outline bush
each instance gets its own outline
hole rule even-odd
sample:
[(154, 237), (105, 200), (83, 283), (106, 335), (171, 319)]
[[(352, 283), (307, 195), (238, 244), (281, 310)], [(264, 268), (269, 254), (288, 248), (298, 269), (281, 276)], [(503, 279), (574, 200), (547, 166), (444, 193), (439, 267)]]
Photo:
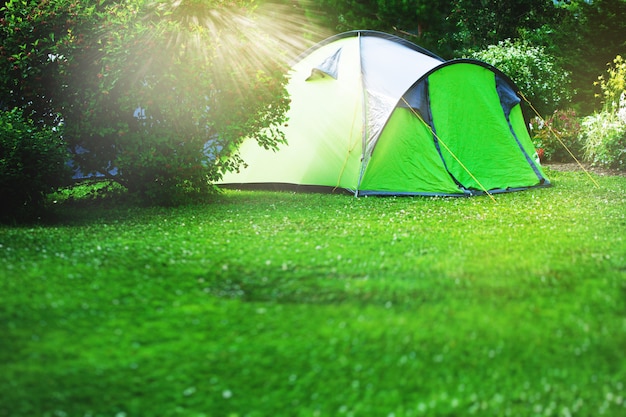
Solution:
[(213, 192), (209, 177), (212, 167), (207, 165), (203, 158), (201, 137), (191, 138), (195, 140), (182, 141), (164, 125), (160, 133), (153, 129), (148, 129), (130, 133), (126, 133), (118, 138), (117, 142), (120, 148), (114, 162), (116, 167), (121, 175), (121, 184), (128, 189), (130, 194), (144, 204), (170, 206), (175, 206), (194, 202), (205, 198)]
[(531, 120), (531, 130), (533, 143), (538, 150), (542, 160), (552, 162), (572, 162), (572, 157), (567, 149), (579, 160), (582, 154), (581, 126), (574, 110), (570, 109), (566, 110), (557, 110), (548, 118), (544, 121), (537, 117)]
[(69, 154), (59, 128), (52, 128), (36, 126), (34, 122), (24, 116), (21, 110), (15, 109), (9, 111), (0, 111), (0, 199), (2, 203), (0, 207), (0, 220), (26, 220), (41, 214), (45, 200), (45, 195), (60, 186), (69, 184), (72, 172), (67, 163), (69, 159)]
[(127, 189), (116, 182), (104, 179), (88, 179), (69, 185), (71, 186), (63, 187), (48, 195), (48, 201), (59, 205), (76, 203), (85, 206), (98, 204), (102, 206), (102, 202), (112, 202), (118, 206), (120, 202), (124, 202), (127, 195)]
[(280, 128), (286, 121), (285, 114), (289, 106), (286, 88), (287, 54), (288, 44), (273, 40), (274, 25), (263, 25), (254, 2), (243, 0), (198, 2), (131, 1), (127, 2), (58, 0), (46, 1), (8, 1), (0, 21), (0, 36), (3, 40), (0, 50), (0, 100), (10, 107), (25, 108), (39, 120), (53, 123), (47, 115), (61, 112), (64, 123), (64, 138), (73, 153), (73, 163), (86, 175), (100, 173), (118, 182), (145, 203), (174, 205), (205, 198), (213, 189), (211, 185), (226, 171), (237, 169), (243, 162), (236, 152), (244, 137), (253, 138), (261, 145), (272, 150), (285, 140)]
[(604, 111), (585, 118), (582, 123), (584, 135), (584, 145), (585, 159), (595, 165), (613, 169), (626, 170), (626, 122), (620, 118), (617, 114)]
[(522, 40), (513, 40), (507, 39), (495, 45), (490, 45), (484, 50), (473, 53), (473, 57), (491, 64), (509, 76), (517, 85), (541, 115), (550, 114), (571, 98), (569, 79), (569, 73), (562, 69), (554, 57), (547, 53), (543, 47), (533, 46)]
[(599, 113), (589, 116), (583, 120), (583, 126), (585, 158), (594, 165), (621, 170), (626, 170), (626, 61), (619, 55), (609, 65), (606, 75), (599, 76), (595, 85), (599, 85), (602, 92), (603, 104), (603, 110)]
[(599, 86), (602, 92), (601, 96), (603, 100), (604, 110), (608, 112), (614, 112), (622, 115), (626, 123), (626, 60), (619, 55), (612, 62), (608, 64), (607, 74), (600, 75), (594, 85)]

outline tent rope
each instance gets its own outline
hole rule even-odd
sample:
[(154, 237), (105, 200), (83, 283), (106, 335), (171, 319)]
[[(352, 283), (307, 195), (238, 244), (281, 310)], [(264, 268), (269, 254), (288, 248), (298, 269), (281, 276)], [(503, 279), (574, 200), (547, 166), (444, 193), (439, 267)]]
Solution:
[(524, 95), (520, 90), (518, 93), (529, 106), (533, 111), (537, 117), (538, 117), (554, 136), (558, 141), (574, 160), (578, 165), (585, 173), (598, 189), (600, 186), (597, 182), (591, 175), (589, 172), (570, 150), (564, 142), (561, 137), (543, 117), (539, 113), (533, 105)]
[[(349, 147), (337, 180), (336, 186), (332, 189), (334, 193), (339, 187), (346, 167), (351, 153), (352, 153), (358, 143), (358, 139)], [(351, 125), (350, 138), (353, 138), (355, 119), (356, 121), (358, 110), (358, 106), (355, 106)], [(359, 139), (361, 138), (356, 138)]]
[(486, 188), (471, 172), (462, 162), (452, 151), (446, 144), (436, 133), (432, 127), (422, 117), (406, 100), (402, 95), (402, 100), (412, 112), (430, 131), (432, 135), (436, 138), (438, 142), (442, 144), (446, 150), (454, 159), (467, 173), (479, 186), (490, 198), (492, 201), (497, 203), (496, 199), (493, 196)]

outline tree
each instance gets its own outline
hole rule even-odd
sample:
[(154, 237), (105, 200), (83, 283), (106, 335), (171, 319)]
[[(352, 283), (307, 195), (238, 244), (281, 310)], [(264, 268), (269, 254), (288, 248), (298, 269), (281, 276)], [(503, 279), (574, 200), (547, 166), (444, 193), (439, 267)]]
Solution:
[(622, 0), (581, 0), (577, 1), (569, 1), (563, 6), (570, 14), (561, 22), (555, 35), (559, 50), (558, 55), (563, 59), (566, 69), (572, 73), (572, 82), (577, 92), (575, 100), (584, 113), (588, 113), (601, 107), (601, 102), (593, 97), (598, 91), (593, 89), (592, 84), (596, 77), (606, 69), (606, 63), (612, 61), (616, 55), (626, 54), (626, 1)]
[(65, 125), (65, 137), (80, 168), (86, 173), (99, 172), (122, 184), (148, 201), (174, 205), (189, 196), (200, 197), (211, 190), (210, 184), (225, 170), (238, 168), (243, 162), (237, 157), (237, 147), (244, 136), (252, 136), (263, 146), (271, 148), (284, 140), (277, 128), (283, 123), (289, 103), (284, 86), (286, 79), (282, 61), (259, 54), (259, 46), (268, 35), (255, 28), (253, 1), (134, 1), (122, 2), (59, 0), (21, 2), (13, 0), (6, 7), (2, 28), (5, 39), (0, 59), (13, 65), (1, 73), (0, 92), (10, 94), (9, 107), (23, 107), (38, 120), (49, 123), (51, 114), (61, 114)]
[(342, 1), (326, 0), (321, 0), (312, 5), (306, 6), (317, 8), (324, 12), (322, 22), (339, 32), (360, 29), (378, 30), (398, 35), (419, 44), (424, 47), (440, 53), (451, 53), (447, 45), (441, 42), (443, 35), (452, 29), (447, 17), (451, 8), (450, 1), (433, 1), (423, 0), (410, 2), (402, 0), (379, 0), (370, 2), (355, 0)]
[(79, 87), (77, 80), (70, 84), (70, 75), (88, 72), (86, 68), (78, 68), (82, 64), (87, 64), (90, 60), (79, 58), (87, 56), (87, 49), (91, 46), (86, 44), (85, 34), (93, 31), (97, 24), (95, 20), (95, 8), (85, 7), (85, 3), (72, 0), (35, 1), (31, 0), (23, 1), (9, 0), (1, 10), (0, 33), (2, 40), (0, 47), (0, 87), (4, 99), (3, 106), (9, 108), (16, 107), (23, 108), (39, 122), (53, 123), (58, 114), (57, 110), (63, 106), (68, 97), (75, 95), (76, 91), (72, 91), (72, 87)]
[(517, 38), (523, 30), (534, 30), (546, 24), (552, 24), (559, 21), (561, 12), (552, 2), (541, 0), (465, 0), (451, 1), (447, 0), (410, 2), (401, 0), (368, 2), (356, 0), (344, 1), (323, 0), (315, 3), (317, 7), (327, 11), (326, 23), (338, 31), (361, 29), (372, 29), (390, 32), (409, 39), (447, 58), (462, 56), (468, 49), (480, 49), (508, 38)]
[(556, 59), (556, 63), (571, 74), (571, 91), (576, 109), (583, 114), (591, 112), (599, 106), (599, 101), (594, 99), (591, 83), (613, 57), (626, 53), (626, 18), (626, 0), (569, 0), (565, 1), (527, 0), (462, 0), (452, 1), (440, 0), (432, 2), (418, 1), (367, 1), (354, 0), (346, 1), (322, 0), (314, 4), (308, 3), (306, 8), (326, 11), (324, 23), (336, 31), (360, 29), (374, 29), (394, 33), (417, 43), (448, 59), (467, 55), (507, 39), (521, 39), (536, 47), (543, 47), (547, 53)]
[(449, 17), (455, 24), (455, 29), (451, 36), (447, 36), (452, 47), (460, 51), (471, 49), (482, 49), (489, 45), (494, 45), (505, 39), (512, 39), (520, 37), (521, 33), (525, 31), (532, 31), (547, 25), (551, 25), (558, 21), (560, 11), (551, 1), (539, 0), (460, 0), (455, 2)]

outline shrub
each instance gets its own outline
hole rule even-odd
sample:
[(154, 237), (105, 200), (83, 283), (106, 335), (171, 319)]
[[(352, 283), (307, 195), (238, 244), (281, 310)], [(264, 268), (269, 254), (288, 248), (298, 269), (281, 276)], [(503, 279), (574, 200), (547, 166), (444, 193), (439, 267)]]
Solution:
[(214, 188), (211, 184), (211, 174), (214, 169), (213, 165), (208, 163), (202, 151), (204, 145), (198, 140), (182, 141), (164, 125), (162, 132), (149, 130), (125, 134), (123, 138), (117, 139), (120, 146), (115, 164), (122, 176), (122, 183), (128, 190), (130, 194), (144, 204), (168, 206), (176, 206), (201, 201), (214, 192)]
[(471, 54), (474, 58), (484, 61), (498, 68), (513, 80), (541, 115), (550, 114), (571, 98), (569, 79), (569, 73), (562, 69), (554, 57), (547, 53), (543, 47), (531, 45), (527, 42), (522, 40), (513, 40), (507, 39), (495, 45), (490, 45), (486, 49)]
[(72, 184), (66, 187), (62, 187), (48, 195), (48, 200), (53, 203), (61, 205), (65, 203), (77, 203), (85, 206), (99, 203), (102, 207), (102, 202), (112, 202), (116, 204), (122, 203), (127, 195), (127, 190), (118, 183), (110, 180), (96, 179), (88, 179), (83, 181)]
[(581, 157), (582, 152), (581, 127), (575, 111), (571, 109), (565, 110), (557, 110), (549, 117), (544, 121), (537, 117), (531, 120), (531, 125), (532, 139), (536, 148), (541, 150), (542, 160), (554, 162), (567, 162), (572, 161), (572, 157), (567, 149), (577, 158)]
[(619, 55), (609, 65), (607, 73), (598, 77), (598, 81), (594, 84), (599, 86), (602, 92), (603, 110), (599, 113), (589, 116), (583, 120), (583, 126), (585, 158), (594, 165), (621, 170), (626, 170), (626, 61)]
[(602, 92), (601, 96), (603, 101), (605, 111), (619, 113), (626, 117), (626, 105), (625, 101), (626, 91), (626, 60), (619, 55), (608, 66), (607, 74), (600, 75), (594, 85), (599, 86)]
[(67, 163), (69, 159), (69, 154), (59, 128), (53, 128), (36, 126), (34, 122), (24, 116), (21, 110), (15, 109), (9, 111), (0, 111), (0, 199), (2, 203), (0, 207), (0, 219), (5, 220), (26, 220), (40, 214), (45, 202), (45, 195), (60, 186), (68, 184), (71, 179), (71, 170)]
[(626, 122), (615, 113), (604, 111), (585, 118), (582, 123), (584, 134), (584, 145), (585, 159), (593, 164), (593, 165), (622, 170), (626, 170)]

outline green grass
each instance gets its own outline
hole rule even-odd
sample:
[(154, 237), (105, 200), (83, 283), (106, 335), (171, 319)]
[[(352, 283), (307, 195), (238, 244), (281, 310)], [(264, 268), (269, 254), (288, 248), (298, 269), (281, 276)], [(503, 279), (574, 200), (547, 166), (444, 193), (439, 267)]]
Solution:
[(548, 171), (556, 187), (496, 196), (497, 204), (486, 198), (358, 198), (336, 195), (228, 191), (208, 205), (172, 209), (62, 203), (54, 224), (19, 227), (0, 226), (0, 416), (225, 416), (600, 416), (626, 416), (626, 177), (596, 177), (602, 188), (596, 189), (582, 173)]

